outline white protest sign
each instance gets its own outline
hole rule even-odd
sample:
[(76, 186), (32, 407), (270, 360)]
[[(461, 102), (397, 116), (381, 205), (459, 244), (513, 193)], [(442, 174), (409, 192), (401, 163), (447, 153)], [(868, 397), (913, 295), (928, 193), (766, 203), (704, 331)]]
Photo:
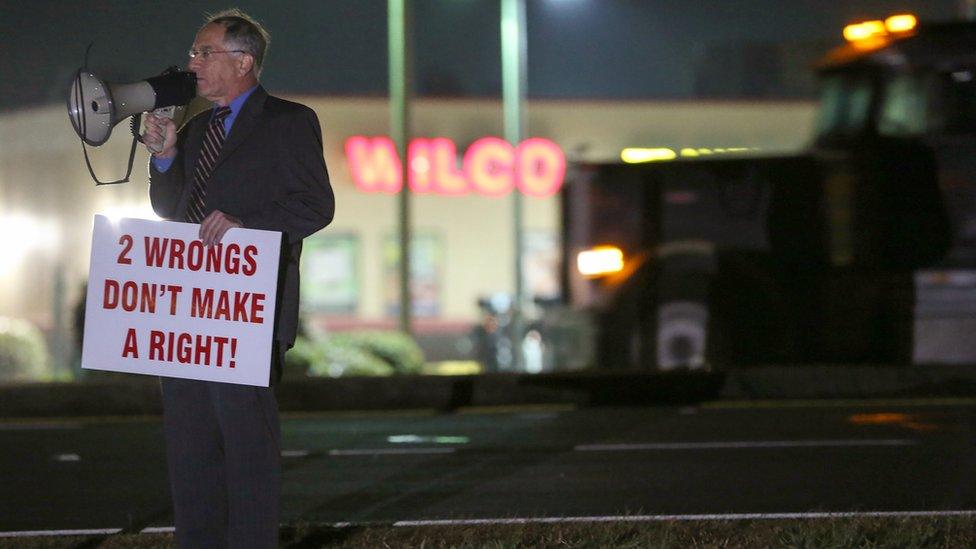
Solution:
[(90, 273), (88, 283), (82, 361), (82, 368), (262, 386), (269, 386), (281, 233), (246, 229), (230, 229), (218, 245), (207, 247), (198, 239), (199, 224), (133, 219), (112, 220), (98, 214), (94, 220)]

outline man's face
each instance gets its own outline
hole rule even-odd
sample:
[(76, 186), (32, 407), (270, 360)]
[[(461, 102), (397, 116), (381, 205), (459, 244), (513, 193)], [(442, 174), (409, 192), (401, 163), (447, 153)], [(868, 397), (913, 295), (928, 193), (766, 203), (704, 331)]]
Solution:
[(219, 24), (207, 24), (197, 33), (192, 49), (201, 52), (212, 52), (208, 55), (202, 54), (190, 59), (188, 69), (197, 75), (197, 94), (221, 105), (226, 105), (239, 93), (244, 76), (241, 72), (242, 53), (216, 53), (236, 49), (232, 46), (224, 43), (225, 28)]

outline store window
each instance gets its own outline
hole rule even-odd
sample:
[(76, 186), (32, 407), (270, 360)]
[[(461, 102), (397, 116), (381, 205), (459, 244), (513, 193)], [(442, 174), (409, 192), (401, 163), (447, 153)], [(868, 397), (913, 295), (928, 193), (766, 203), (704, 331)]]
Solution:
[[(432, 231), (414, 233), (411, 240), (411, 258), (410, 279), (413, 316), (421, 318), (437, 317), (441, 314), (442, 308), (441, 298), (443, 285), (444, 257), (444, 241), (439, 233)], [(383, 264), (385, 295), (385, 310), (388, 316), (398, 316), (400, 309), (400, 251), (399, 236), (389, 233), (383, 240)]]
[(560, 251), (557, 237), (552, 231), (538, 230), (529, 230), (525, 232), (523, 248), (523, 274), (526, 285), (526, 289), (531, 297), (535, 299), (550, 301), (560, 297), (559, 269), (560, 261), (559, 255)]
[(329, 233), (316, 235), (306, 239), (303, 246), (301, 270), (302, 283), (301, 288), (302, 310), (309, 312), (342, 315), (356, 314), (359, 305), (360, 279), (358, 267), (359, 263), (360, 241), (355, 234)]

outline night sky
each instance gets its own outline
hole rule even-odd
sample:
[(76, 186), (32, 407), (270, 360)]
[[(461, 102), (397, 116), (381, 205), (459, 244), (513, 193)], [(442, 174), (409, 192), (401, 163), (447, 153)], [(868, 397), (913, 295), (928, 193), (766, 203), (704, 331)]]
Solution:
[[(843, 24), (862, 18), (882, 17), (908, 9), (926, 20), (945, 20), (958, 16), (960, 0), (528, 0), (529, 96), (557, 98), (783, 98), (808, 96), (812, 89), (806, 85), (793, 85), (793, 75), (781, 66), (810, 62), (828, 46), (840, 44)], [(0, 110), (63, 102), (71, 75), (82, 63), (86, 44), (94, 42), (89, 68), (109, 81), (127, 82), (151, 76), (171, 65), (185, 65), (187, 50), (206, 12), (218, 11), (229, 4), (202, 1), (168, 2), (90, 0), (73, 2), (0, 0)], [(281, 2), (240, 1), (236, 5), (264, 23), (273, 37), (262, 81), (275, 93), (385, 96), (387, 89), (386, 0), (304, 0)], [(431, 96), (496, 96), (500, 95), (499, 0), (415, 0), (415, 73), (417, 93)]]

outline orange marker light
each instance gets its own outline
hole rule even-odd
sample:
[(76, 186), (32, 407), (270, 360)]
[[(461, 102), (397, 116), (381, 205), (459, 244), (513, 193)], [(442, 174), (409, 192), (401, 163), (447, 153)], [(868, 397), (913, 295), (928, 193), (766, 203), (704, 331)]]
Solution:
[(887, 18), (885, 21), (885, 26), (888, 32), (893, 34), (911, 32), (917, 25), (917, 18), (911, 14), (898, 14)]
[(843, 34), (846, 40), (853, 42), (871, 38), (885, 36), (887, 33), (885, 23), (879, 20), (872, 20), (859, 23), (848, 25), (844, 28)]
[(624, 263), (623, 253), (619, 248), (612, 246), (599, 246), (580, 252), (577, 256), (577, 267), (579, 272), (583, 275), (589, 277), (596, 277), (619, 272), (623, 269)]

